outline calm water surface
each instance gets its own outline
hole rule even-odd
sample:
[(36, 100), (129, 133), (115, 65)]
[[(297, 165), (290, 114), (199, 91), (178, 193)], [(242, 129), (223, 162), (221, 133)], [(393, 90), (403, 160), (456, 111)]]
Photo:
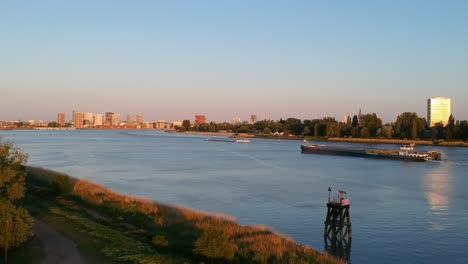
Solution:
[[(468, 148), (437, 148), (447, 160), (442, 162), (419, 163), (347, 157), (301, 154), (299, 141), (284, 141), (253, 139), (251, 144), (242, 144), (203, 141), (204, 137), (172, 134), (152, 131), (1, 131), (0, 137), (12, 141), (30, 155), (29, 164), (64, 172), (77, 177), (91, 180), (123, 193), (142, 196), (161, 202), (235, 216), (242, 225), (266, 225), (300, 243), (324, 251), (323, 231), (329, 185), (333, 191), (345, 189), (351, 201), (351, 213), (353, 225), (353, 238), (349, 259), (353, 263), (468, 263)], [(398, 147), (389, 145), (373, 145), (382, 148)], [(422, 150), (434, 147), (418, 147)]]

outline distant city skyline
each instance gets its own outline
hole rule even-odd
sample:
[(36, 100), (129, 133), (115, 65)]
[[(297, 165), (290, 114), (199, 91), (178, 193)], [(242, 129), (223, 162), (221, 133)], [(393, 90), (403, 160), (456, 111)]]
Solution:
[(65, 112), (69, 121), (72, 110), (104, 114), (108, 111), (121, 114), (124, 119), (127, 114), (141, 114), (148, 120), (192, 120), (195, 114), (205, 115), (208, 121), (229, 122), (236, 117), (248, 121), (253, 113), (260, 120), (293, 117), (303, 119), (334, 117), (339, 121), (346, 115), (355, 115), (361, 108), (363, 113), (376, 113), (385, 123), (392, 122), (403, 112), (415, 112), (421, 117), (426, 117), (427, 99), (440, 96), (452, 98), (452, 113), (456, 120), (468, 120), (468, 76), (465, 71), (468, 67), (468, 1), (370, 1), (348, 2), (312, 1), (195, 1), (137, 2), (92, 1), (66, 2), (45, 0), (39, 2), (3, 1), (0, 5), (0, 32), (2, 36), (0, 43), (0, 120), (57, 120), (57, 112)]

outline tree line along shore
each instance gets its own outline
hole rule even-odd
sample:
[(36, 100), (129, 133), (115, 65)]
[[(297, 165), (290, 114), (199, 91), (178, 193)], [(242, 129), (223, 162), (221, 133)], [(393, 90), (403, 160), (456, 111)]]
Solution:
[[(54, 237), (62, 237), (64, 242), (58, 247), (77, 251), (79, 255), (75, 258), (68, 256), (68, 263), (245, 263), (347, 263), (342, 260), (296, 243), (292, 240), (276, 234), (267, 227), (239, 225), (234, 218), (218, 214), (204, 213), (181, 207), (170, 206), (141, 198), (122, 195), (94, 183), (45, 169), (26, 166), (27, 156), (9, 143), (0, 143), (0, 204), (2, 211), (0, 218), (0, 245), (7, 263), (44, 263), (51, 259), (49, 255), (58, 250), (51, 244)], [(57, 253), (59, 258), (66, 257), (65, 253)], [(36, 236), (32, 231), (33, 222)]]
[[(235, 124), (225, 123), (216, 123), (212, 122), (203, 124), (191, 124), (189, 120), (184, 120), (181, 127), (175, 127), (176, 131), (188, 133), (195, 132), (213, 132), (226, 131), (236, 133), (242, 133), (264, 138), (297, 139), (306, 139), (323, 140), (341, 138), (345, 141), (350, 142), (358, 142), (383, 143), (400, 140), (421, 140), (421, 143), (427, 144), (431, 142), (436, 145), (445, 145), (449, 146), (453, 145), (466, 146), (466, 144), (458, 144), (461, 142), (467, 142), (468, 136), (468, 120), (456, 120), (452, 114), (445, 124), (441, 123), (428, 127), (426, 119), (418, 116), (415, 112), (404, 112), (398, 116), (394, 122), (384, 124), (381, 119), (375, 113), (359, 114), (352, 117), (348, 116), (347, 119), (342, 122), (337, 121), (334, 117), (327, 117), (320, 119), (303, 120), (295, 118), (280, 119), (279, 121), (267, 120), (263, 120), (252, 123)], [(452, 144), (445, 144), (445, 142), (459, 142)], [(363, 140), (353, 140), (356, 139), (367, 139), (367, 141)]]

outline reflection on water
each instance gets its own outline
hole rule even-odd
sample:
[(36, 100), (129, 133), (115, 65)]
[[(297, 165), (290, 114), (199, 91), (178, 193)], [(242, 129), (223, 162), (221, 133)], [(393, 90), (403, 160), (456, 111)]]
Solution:
[(449, 195), (452, 190), (452, 177), (450, 172), (451, 166), (449, 163), (444, 163), (439, 167), (435, 168), (427, 173), (424, 178), (424, 185), (426, 197), (432, 213), (432, 216), (434, 216), (433, 221), (431, 221), (431, 229), (436, 230), (443, 230), (447, 228), (447, 227), (443, 218), (447, 216), (450, 203)]
[(336, 239), (332, 240), (328, 239), (326, 237), (324, 238), (325, 244), (325, 251), (330, 254), (345, 260), (349, 263), (351, 263), (351, 254), (352, 238), (348, 238), (341, 240)]

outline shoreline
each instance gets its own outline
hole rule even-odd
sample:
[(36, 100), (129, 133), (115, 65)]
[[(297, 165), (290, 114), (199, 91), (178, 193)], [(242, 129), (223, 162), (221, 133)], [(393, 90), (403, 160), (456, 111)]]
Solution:
[(408, 144), (413, 143), (417, 145), (433, 146), (438, 147), (436, 146), (449, 147), (468, 147), (468, 142), (456, 141), (448, 141), (434, 142), (430, 140), (419, 140), (397, 139), (376, 139), (354, 138), (341, 138), (333, 137), (328, 139), (324, 141), (333, 142), (358, 143), (375, 144), (391, 144), (395, 145), (404, 144)]
[(238, 133), (232, 132), (208, 132), (192, 131), (188, 131), (180, 132), (173, 130), (165, 130), (166, 133), (178, 134), (185, 135), (190, 135), (209, 136), (213, 136), (228, 137), (232, 137), (236, 135)]
[[(58, 232), (62, 236), (77, 244), (80, 252), (91, 258), (105, 259), (112, 263), (124, 257), (139, 256), (129, 263), (141, 263), (145, 260), (154, 260), (154, 263), (194, 263), (206, 262), (211, 263), (237, 263), (241, 261), (247, 261), (275, 259), (284, 263), (295, 263), (302, 261), (313, 263), (344, 264), (346, 261), (304, 245), (298, 244), (290, 238), (264, 226), (240, 225), (234, 217), (216, 213), (201, 211), (176, 205), (163, 204), (142, 197), (125, 195), (114, 191), (97, 183), (77, 178), (55, 171), (37, 167), (26, 166), (28, 192), (25, 198), (25, 204), (35, 217)], [(217, 244), (202, 244), (207, 239)], [(221, 255), (212, 256), (213, 250)], [(257, 263), (267, 263), (265, 260)], [(81, 246), (87, 247), (82, 251)], [(46, 254), (45, 258), (51, 257)], [(90, 242), (93, 246), (89, 247)]]
[(190, 131), (186, 131), (180, 132), (173, 129), (142, 128), (128, 128), (124, 127), (120, 128), (115, 128), (108, 127), (104, 128), (96, 128), (62, 129), (52, 128), (34, 129), (30, 128), (26, 129), (19, 129), (15, 128), (11, 129), (0, 129), (0, 131), (30, 130), (43, 131), (68, 131), (89, 130), (104, 131), (119, 130), (126, 131), (130, 130), (137, 131), (157, 131), (175, 134), (186, 135), (206, 136), (233, 137), (253, 138), (275, 140), (296, 140), (301, 141), (305, 139), (312, 141), (335, 142), (367, 144), (391, 144), (396, 145), (413, 143), (417, 145), (432, 146), (436, 147), (440, 146), (445, 147), (468, 147), (468, 142), (460, 141), (450, 141), (439, 140), (437, 141), (427, 140), (391, 139), (365, 138), (344, 138), (340, 137), (320, 138), (297, 136), (289, 136), (285, 135), (279, 136), (267, 135), (269, 136), (261, 135), (257, 135), (245, 133), (227, 132), (212, 132)]

